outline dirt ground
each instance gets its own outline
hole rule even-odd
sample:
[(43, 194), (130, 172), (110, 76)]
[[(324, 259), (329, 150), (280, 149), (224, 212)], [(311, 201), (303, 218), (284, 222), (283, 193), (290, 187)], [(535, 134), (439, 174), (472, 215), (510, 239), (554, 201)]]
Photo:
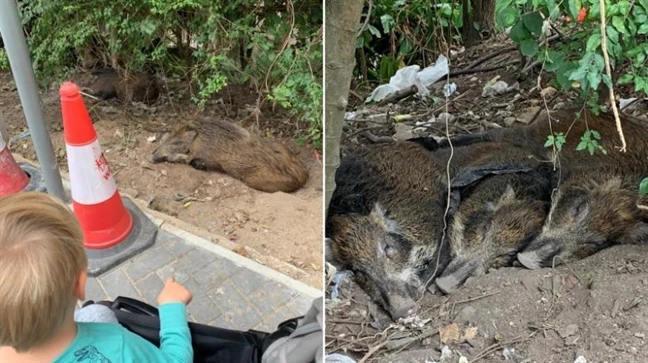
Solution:
[[(157, 146), (164, 132), (174, 125), (190, 120), (199, 112), (185, 97), (168, 93), (152, 107), (122, 103), (118, 100), (98, 101), (86, 97), (85, 101), (98, 134), (102, 148), (109, 163), (120, 191), (149, 203), (149, 207), (195, 226), (207, 233), (227, 238), (236, 247), (235, 251), (246, 256), (254, 255), (271, 256), (295, 267), (296, 273), (291, 275), (316, 288), (322, 287), (322, 163), (318, 152), (307, 147), (296, 147), (293, 135), (296, 126), (282, 110), (276, 110), (267, 105), (262, 106), (261, 112), (254, 112), (258, 96), (251, 90), (230, 86), (220, 92), (205, 110), (206, 114), (238, 123), (250, 130), (264, 136), (277, 138), (297, 151), (309, 169), (310, 177), (308, 183), (296, 193), (264, 193), (251, 189), (239, 181), (224, 174), (196, 170), (187, 165), (163, 163), (151, 165), (146, 158)], [(10, 137), (17, 137), (28, 130), (17, 93), (10, 74), (1, 74), (0, 79), (0, 105), (7, 120)], [(61, 170), (67, 172), (58, 88), (42, 94), (44, 114)], [(11, 150), (29, 160), (37, 161), (30, 137), (12, 143)], [(92, 85), (92, 76), (80, 74), (71, 78), (83, 89)]]
[(500, 269), (479, 277), (469, 279), (464, 287), (448, 297), (428, 295), (421, 301), (421, 312), (415, 322), (390, 325), (389, 318), (376, 311), (362, 290), (350, 278), (343, 281), (340, 289), (341, 299), (335, 303), (328, 301), (327, 322), (327, 353), (347, 353), (359, 359), (365, 356), (370, 348), (383, 344), (383, 350), (372, 355), (368, 361), (401, 363), (440, 361), (442, 347), (449, 346), (453, 355), (443, 362), (458, 362), (463, 355), (469, 362), (572, 363), (581, 355), (589, 362), (628, 363), (648, 362), (648, 246), (617, 246), (575, 263), (553, 269), (528, 270), (519, 268)]
[[(332, 286), (327, 286), (326, 351), (350, 356), (361, 362), (453, 362), (580, 363), (590, 362), (627, 363), (648, 362), (648, 246), (617, 246), (567, 266), (532, 271), (518, 268), (500, 269), (470, 280), (452, 296), (424, 295), (420, 301), (420, 313), (407, 321), (393, 323), (348, 276), (341, 283), (339, 299), (330, 299)], [(458, 86), (446, 103), (442, 91), (445, 80), (434, 85), (428, 98), (409, 97), (393, 104), (381, 106), (362, 104), (371, 90), (353, 90), (342, 140), (343, 152), (360, 144), (421, 136), (446, 137), (446, 117), (450, 135), (476, 133), (489, 129), (521, 125), (530, 122), (541, 109), (557, 109), (574, 104), (575, 94), (557, 91), (548, 81), (549, 75), (543, 75), (538, 88), (538, 71), (518, 79), (521, 67), (518, 52), (504, 51), (497, 56), (473, 67), (479, 69), (502, 66), (495, 70), (458, 75), (449, 80)], [(484, 56), (509, 47), (510, 43), (501, 39), (493, 39), (450, 59), (450, 72), (462, 70)], [(483, 87), (496, 77), (508, 84), (510, 92), (489, 96), (482, 96)], [(648, 121), (648, 103), (642, 98), (623, 111)], [(620, 98), (637, 97), (628, 86), (615, 89)]]

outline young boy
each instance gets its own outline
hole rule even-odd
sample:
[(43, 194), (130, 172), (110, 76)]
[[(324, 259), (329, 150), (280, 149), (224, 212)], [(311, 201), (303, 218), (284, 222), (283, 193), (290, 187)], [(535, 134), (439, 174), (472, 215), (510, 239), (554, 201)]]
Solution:
[(180, 363), (193, 361), (193, 352), (186, 314), (186, 305), (192, 300), (192, 294), (181, 285), (169, 279), (158, 297), (161, 326), (161, 345), (159, 349), (152, 344), (117, 324), (97, 323), (74, 323), (74, 312), (77, 301), (85, 299), (87, 259), (83, 246), (83, 233), (75, 217), (65, 205), (46, 194), (24, 192), (0, 198), (0, 362), (99, 362), (103, 363), (132, 362), (167, 362)]

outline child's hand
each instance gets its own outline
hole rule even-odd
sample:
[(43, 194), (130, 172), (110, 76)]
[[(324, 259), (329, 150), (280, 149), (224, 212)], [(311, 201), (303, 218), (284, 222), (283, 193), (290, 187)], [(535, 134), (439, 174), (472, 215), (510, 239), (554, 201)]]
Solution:
[(157, 298), (158, 306), (167, 303), (171, 303), (180, 302), (185, 304), (189, 304), (192, 299), (192, 293), (183, 286), (175, 281), (173, 277), (169, 277), (166, 282), (164, 287), (160, 293)]

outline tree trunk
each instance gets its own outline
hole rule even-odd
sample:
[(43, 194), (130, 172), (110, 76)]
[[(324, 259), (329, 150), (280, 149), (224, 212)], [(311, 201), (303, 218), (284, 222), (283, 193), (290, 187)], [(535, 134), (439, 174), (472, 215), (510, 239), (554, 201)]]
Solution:
[(343, 120), (347, 104), (351, 80), (355, 63), (355, 50), (357, 33), (364, 1), (360, 0), (325, 0), (325, 7), (325, 100), (325, 203), (327, 210), (335, 185), (334, 176), (340, 161), (339, 151)]
[[(462, 35), (466, 48), (473, 46), (480, 40), (480, 32), (491, 32), (494, 26), (495, 0), (463, 0), (463, 24)], [(472, 1), (472, 14), (469, 10), (469, 5)], [(478, 26), (479, 30), (475, 29), (475, 23)]]

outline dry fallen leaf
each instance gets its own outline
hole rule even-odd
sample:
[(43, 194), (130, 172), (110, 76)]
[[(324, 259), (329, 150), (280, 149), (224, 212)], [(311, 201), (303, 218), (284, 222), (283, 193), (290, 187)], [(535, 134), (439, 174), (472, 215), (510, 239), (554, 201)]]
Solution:
[(464, 332), (464, 334), (462, 338), (463, 341), (467, 341), (472, 340), (476, 337), (478, 332), (478, 328), (476, 327), (468, 327)]
[(460, 329), (457, 323), (452, 323), (442, 328), (439, 333), (440, 337), (441, 343), (445, 345), (449, 345), (459, 341), (461, 337)]

